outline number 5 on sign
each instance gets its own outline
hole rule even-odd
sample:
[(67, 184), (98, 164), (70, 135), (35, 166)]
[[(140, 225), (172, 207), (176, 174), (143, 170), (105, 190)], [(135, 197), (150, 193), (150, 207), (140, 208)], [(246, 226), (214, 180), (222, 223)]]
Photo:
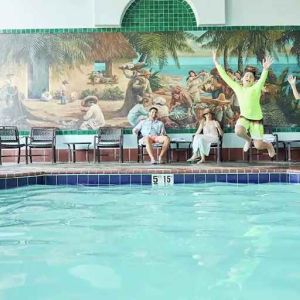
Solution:
[(152, 174), (152, 185), (158, 185), (162, 186), (167, 185), (173, 185), (174, 183), (174, 175), (172, 174)]

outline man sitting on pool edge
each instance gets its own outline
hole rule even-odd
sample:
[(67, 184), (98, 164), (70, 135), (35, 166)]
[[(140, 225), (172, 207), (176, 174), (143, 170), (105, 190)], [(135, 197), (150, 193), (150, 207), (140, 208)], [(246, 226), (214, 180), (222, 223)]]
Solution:
[(159, 155), (158, 162), (159, 164), (164, 163), (163, 158), (164, 155), (167, 151), (169, 147), (170, 143), (170, 139), (166, 134), (165, 127), (163, 123), (157, 119), (158, 111), (157, 107), (151, 107), (149, 110), (149, 114), (147, 119), (140, 121), (137, 126), (133, 129), (133, 133), (136, 134), (141, 133), (143, 137), (140, 139), (139, 143), (140, 145), (145, 144), (147, 152), (151, 160), (151, 164), (155, 164), (157, 163), (154, 157), (152, 143), (161, 143), (162, 147), (161, 151)]

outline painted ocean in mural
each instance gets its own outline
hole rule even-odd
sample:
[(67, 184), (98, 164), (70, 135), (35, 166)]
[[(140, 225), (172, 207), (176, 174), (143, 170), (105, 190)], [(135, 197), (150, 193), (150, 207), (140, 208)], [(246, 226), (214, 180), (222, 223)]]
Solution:
[(239, 116), (239, 104), (234, 93), (223, 81), (214, 67), (211, 55), (212, 50), (217, 50), (221, 62), (229, 75), (238, 83), (246, 66), (254, 66), (260, 74), (262, 60), (266, 54), (272, 55), (274, 61), (263, 91), (261, 101), (264, 114), (264, 124), (275, 126), (300, 126), (300, 103), (295, 99), (287, 79), (288, 73), (299, 77), (300, 31), (218, 31), (202, 32), (114, 33), (50, 34), (0, 34), (0, 111), (1, 125), (16, 125), (23, 130), (35, 126), (53, 126), (63, 129), (96, 129), (103, 126), (113, 126), (132, 127), (147, 116), (149, 108), (153, 106), (158, 108), (160, 118), (168, 128), (195, 128), (202, 117), (202, 111), (206, 108), (210, 108), (222, 126), (233, 127)]

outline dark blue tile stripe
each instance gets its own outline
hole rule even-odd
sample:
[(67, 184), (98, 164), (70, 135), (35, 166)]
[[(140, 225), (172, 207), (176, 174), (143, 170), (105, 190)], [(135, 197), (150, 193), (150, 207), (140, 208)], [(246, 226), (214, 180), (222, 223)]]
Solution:
[[(152, 174), (110, 174), (62, 174), (60, 175), (48, 175), (8, 178), (0, 178), (0, 189), (6, 189), (38, 184), (55, 185), (118, 185), (122, 184), (143, 185), (151, 185)], [(174, 184), (211, 183), (221, 182), (222, 183), (247, 184), (278, 183), (300, 184), (300, 174), (296, 173), (292, 173), (288, 174), (284, 173), (234, 173), (236, 174), (230, 173), (227, 174), (223, 173), (216, 173), (200, 174), (189, 173), (185, 174), (174, 174)]]

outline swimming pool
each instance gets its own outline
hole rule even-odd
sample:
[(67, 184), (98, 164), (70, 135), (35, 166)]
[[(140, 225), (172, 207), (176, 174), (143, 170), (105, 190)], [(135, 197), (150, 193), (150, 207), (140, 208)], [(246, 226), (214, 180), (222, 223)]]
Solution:
[(286, 184), (236, 185), (211, 183), (199, 185), (176, 185), (172, 187), (131, 186), (91, 187), (77, 186), (30, 186), (16, 189), (2, 190), (0, 201), (0, 297), (5, 300), (44, 299), (66, 300), (73, 299), (116, 299), (171, 300), (206, 299), (299, 299), (300, 259), (300, 186)]

